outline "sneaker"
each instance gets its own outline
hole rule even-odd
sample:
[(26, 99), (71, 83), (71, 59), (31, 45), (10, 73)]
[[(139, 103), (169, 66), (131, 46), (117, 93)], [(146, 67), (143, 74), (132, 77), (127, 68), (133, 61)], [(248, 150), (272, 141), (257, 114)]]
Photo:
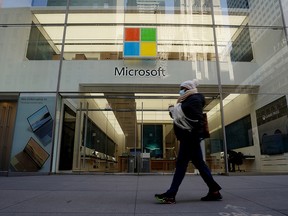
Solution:
[(176, 203), (175, 196), (167, 194), (168, 193), (165, 193), (161, 194), (155, 194), (155, 198), (160, 202), (164, 204), (174, 204)]
[(201, 201), (217, 201), (222, 199), (222, 196), (219, 191), (215, 192), (209, 192), (206, 196), (201, 198)]

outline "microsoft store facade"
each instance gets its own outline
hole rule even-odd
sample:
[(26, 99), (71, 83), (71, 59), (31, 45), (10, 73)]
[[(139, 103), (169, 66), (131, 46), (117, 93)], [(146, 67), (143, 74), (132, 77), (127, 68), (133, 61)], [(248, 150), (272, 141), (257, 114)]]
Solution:
[[(206, 103), (204, 110), (208, 118), (210, 137), (201, 142), (205, 160), (213, 173), (229, 173), (228, 149), (242, 153), (241, 161), (236, 163), (236, 171), (271, 173), (288, 173), (288, 118), (287, 99), (288, 89), (288, 45), (287, 41), (288, 3), (284, 0), (116, 0), (0, 0), (0, 175), (24, 173), (88, 173), (93, 172), (108, 173), (173, 173), (179, 145), (173, 131), (173, 123), (168, 113), (168, 106), (177, 102), (180, 82), (196, 78), (200, 81), (198, 90), (205, 95)], [(190, 164), (186, 172), (197, 172)]]

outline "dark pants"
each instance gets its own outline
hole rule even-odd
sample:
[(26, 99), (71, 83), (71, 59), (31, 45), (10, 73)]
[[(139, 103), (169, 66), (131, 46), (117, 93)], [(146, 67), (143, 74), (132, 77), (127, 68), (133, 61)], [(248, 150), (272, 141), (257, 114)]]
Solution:
[(176, 170), (174, 174), (172, 183), (170, 188), (167, 193), (175, 195), (177, 194), (179, 187), (185, 175), (187, 168), (189, 162), (192, 161), (193, 165), (199, 170), (200, 175), (209, 188), (209, 192), (214, 192), (220, 190), (221, 188), (215, 181), (212, 176), (210, 170), (204, 161), (200, 144), (200, 138), (196, 133), (192, 133), (184, 132), (180, 139), (180, 146), (177, 159), (176, 166)]

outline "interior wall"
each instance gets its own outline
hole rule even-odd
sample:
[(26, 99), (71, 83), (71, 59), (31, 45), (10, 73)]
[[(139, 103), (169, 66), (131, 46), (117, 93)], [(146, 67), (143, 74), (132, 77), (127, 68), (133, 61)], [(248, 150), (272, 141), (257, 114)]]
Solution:
[[(281, 96), (277, 95), (254, 95), (242, 94), (228, 104), (224, 108), (224, 125), (228, 125), (249, 114), (251, 115), (252, 132), (253, 146), (243, 147), (244, 148), (235, 149), (233, 150), (242, 152), (244, 155), (248, 155), (255, 156), (255, 161), (249, 159), (249, 167), (247, 167), (247, 171), (268, 172), (283, 172), (287, 171), (288, 157), (288, 152), (280, 155), (261, 155), (260, 142), (259, 143), (258, 129), (256, 115), (256, 110), (258, 109), (258, 105), (259, 99), (263, 99), (261, 106), (263, 106), (275, 100)], [(210, 130), (214, 130), (216, 126), (220, 124), (220, 117), (218, 112), (214, 117), (209, 119), (209, 126)]]
[[(256, 95), (242, 94), (239, 96), (224, 107), (224, 117), (225, 125), (228, 125), (250, 114), (252, 127), (252, 134), (253, 146), (243, 147), (244, 148), (232, 149), (237, 152), (241, 152), (245, 155), (255, 156), (256, 160), (252, 160), (246, 161), (247, 162), (245, 163), (250, 162), (248, 167), (244, 168), (248, 171), (259, 171), (260, 167), (260, 146), (258, 140), (258, 135), (257, 130), (254, 129), (258, 127), (257, 126), (255, 111), (255, 101), (257, 97)], [(248, 165), (244, 163), (244, 166)]]
[[(224, 106), (224, 125), (228, 125), (250, 114), (251, 114), (252, 132), (252, 138), (255, 145), (236, 149), (232, 149), (237, 152), (241, 152), (245, 155), (255, 156), (256, 160), (250, 162), (248, 167), (245, 167), (245, 170), (250, 171), (259, 171), (260, 169), (259, 162), (260, 164), (260, 147), (254, 139), (258, 139), (258, 133), (256, 137), (255, 132), (256, 119), (255, 112), (255, 101), (256, 95), (242, 94)], [(209, 126), (210, 132), (221, 128), (221, 121), (220, 112), (218, 112), (208, 119)], [(224, 156), (219, 153), (216, 153), (212, 155), (220, 160)]]

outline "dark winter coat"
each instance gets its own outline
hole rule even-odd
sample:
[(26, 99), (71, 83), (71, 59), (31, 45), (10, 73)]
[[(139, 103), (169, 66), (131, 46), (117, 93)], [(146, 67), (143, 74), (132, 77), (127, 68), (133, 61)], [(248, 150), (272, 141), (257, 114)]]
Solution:
[(202, 137), (203, 131), (203, 120), (204, 122), (203, 115), (203, 109), (205, 105), (205, 99), (204, 95), (200, 93), (196, 93), (191, 95), (183, 101), (181, 103), (181, 107), (186, 117), (192, 120), (198, 120), (198, 122), (196, 123), (192, 121), (187, 120), (191, 126), (191, 130), (187, 130), (180, 128), (175, 124), (174, 125), (174, 131), (177, 138), (179, 140), (183, 137), (189, 133), (194, 133), (198, 135), (200, 136), (198, 137)]

